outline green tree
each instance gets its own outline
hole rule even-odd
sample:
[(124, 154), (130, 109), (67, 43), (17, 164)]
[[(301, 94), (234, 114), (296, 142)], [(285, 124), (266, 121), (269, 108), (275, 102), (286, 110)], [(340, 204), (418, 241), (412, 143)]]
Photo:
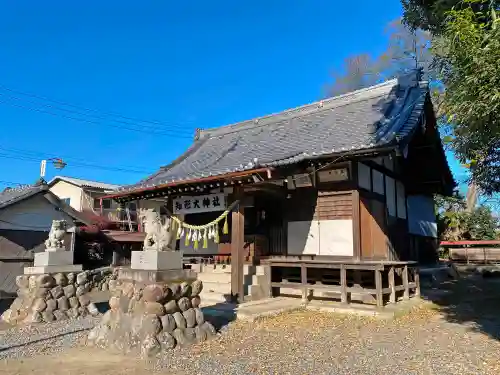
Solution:
[(441, 36), (435, 40), (433, 51), (436, 57), (436, 65), (439, 69), (440, 77), (446, 88), (442, 96), (441, 108), (451, 132), (447, 139), (459, 160), (465, 165), (470, 166), (471, 177), (482, 193), (489, 194), (500, 191), (500, 63), (500, 27), (496, 27), (498, 22), (495, 9), (491, 7), (491, 16), (484, 22), (485, 17), (475, 12), (473, 6), (447, 12), (448, 17)]
[(467, 0), (401, 0), (404, 12), (403, 18), (403, 22), (413, 30), (418, 29), (429, 31), (435, 36), (440, 35), (446, 27), (448, 12), (452, 10), (459, 10), (467, 8), (471, 8), (475, 14), (479, 15), (484, 19), (488, 18), (490, 7), (499, 7), (500, 1), (496, 0), (487, 0), (471, 2)]
[(466, 240), (485, 240), (497, 238), (499, 223), (497, 218), (493, 216), (491, 209), (488, 206), (482, 205), (472, 208), (468, 207), (468, 203), (462, 195), (455, 193), (452, 197), (435, 196), (436, 206), (436, 213), (439, 236), (441, 240), (453, 241)]
[(467, 226), (469, 238), (473, 240), (492, 240), (497, 238), (498, 224), (498, 220), (493, 216), (490, 208), (486, 206), (480, 206), (467, 215)]

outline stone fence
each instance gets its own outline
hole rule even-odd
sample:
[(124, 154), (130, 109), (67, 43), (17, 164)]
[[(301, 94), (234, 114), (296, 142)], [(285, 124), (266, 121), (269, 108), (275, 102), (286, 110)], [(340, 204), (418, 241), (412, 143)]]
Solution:
[(77, 273), (62, 273), (35, 275), (21, 275), (16, 278), (18, 296), (11, 305), (9, 309), (4, 312), (1, 318), (7, 323), (14, 324), (49, 322), (82, 316), (89, 314), (96, 316), (99, 312), (95, 304), (91, 302), (90, 293), (96, 291), (108, 291), (110, 280), (116, 279), (116, 275), (110, 267)]

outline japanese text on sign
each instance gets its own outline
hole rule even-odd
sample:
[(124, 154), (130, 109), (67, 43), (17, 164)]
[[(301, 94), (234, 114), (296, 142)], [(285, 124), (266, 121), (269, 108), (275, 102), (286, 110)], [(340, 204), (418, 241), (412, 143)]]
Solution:
[(216, 211), (224, 211), (227, 207), (226, 202), (226, 198), (224, 194), (210, 194), (212, 195), (194, 196), (189, 196), (181, 197), (174, 199), (173, 204), (173, 208), (174, 214), (186, 214), (207, 212)]

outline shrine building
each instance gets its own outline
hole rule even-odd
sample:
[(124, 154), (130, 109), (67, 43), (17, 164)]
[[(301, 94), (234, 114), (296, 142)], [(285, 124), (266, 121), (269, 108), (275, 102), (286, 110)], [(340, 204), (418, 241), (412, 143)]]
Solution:
[[(354, 294), (368, 295), (379, 306), (419, 293), (418, 266), (436, 261), (438, 246), (433, 194), (449, 195), (455, 186), (436, 125), (436, 119), (427, 82), (421, 80), (420, 71), (416, 72), (370, 87), (270, 115), (230, 125), (197, 131), (193, 144), (179, 157), (150, 176), (109, 196), (120, 203), (135, 201), (138, 208), (157, 207), (161, 214), (173, 217), (180, 225), (175, 248), (183, 252), (186, 264), (201, 263), (225, 263), (231, 265), (231, 294), (236, 301), (278, 295), (280, 288), (296, 289), (305, 297), (310, 290), (331, 292), (346, 304)], [(249, 265), (259, 265), (266, 270), (256, 286), (249, 288), (243, 270)]]

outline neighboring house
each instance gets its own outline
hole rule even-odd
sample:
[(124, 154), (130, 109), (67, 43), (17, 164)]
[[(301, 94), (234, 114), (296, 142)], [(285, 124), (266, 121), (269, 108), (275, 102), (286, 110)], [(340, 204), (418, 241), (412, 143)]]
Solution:
[(119, 185), (105, 183), (63, 176), (55, 176), (48, 184), (52, 193), (56, 195), (67, 204), (78, 211), (91, 213), (100, 216), (113, 223), (122, 224), (126, 227), (130, 225), (134, 228), (137, 224), (136, 205), (132, 202), (124, 206), (121, 206), (111, 199), (101, 198), (118, 189)]
[(8, 188), (0, 192), (0, 298), (11, 295), (16, 292), (15, 277), (23, 273), (23, 268), (32, 262), (34, 252), (44, 251), (45, 247), (44, 242), (47, 238), (53, 220), (65, 220), (68, 224), (68, 235), (66, 239), (66, 245), (69, 249), (74, 241), (75, 226), (83, 224), (88, 225), (89, 221), (78, 212), (58, 199), (49, 189), (48, 185), (43, 180), (33, 185), (16, 188)]

